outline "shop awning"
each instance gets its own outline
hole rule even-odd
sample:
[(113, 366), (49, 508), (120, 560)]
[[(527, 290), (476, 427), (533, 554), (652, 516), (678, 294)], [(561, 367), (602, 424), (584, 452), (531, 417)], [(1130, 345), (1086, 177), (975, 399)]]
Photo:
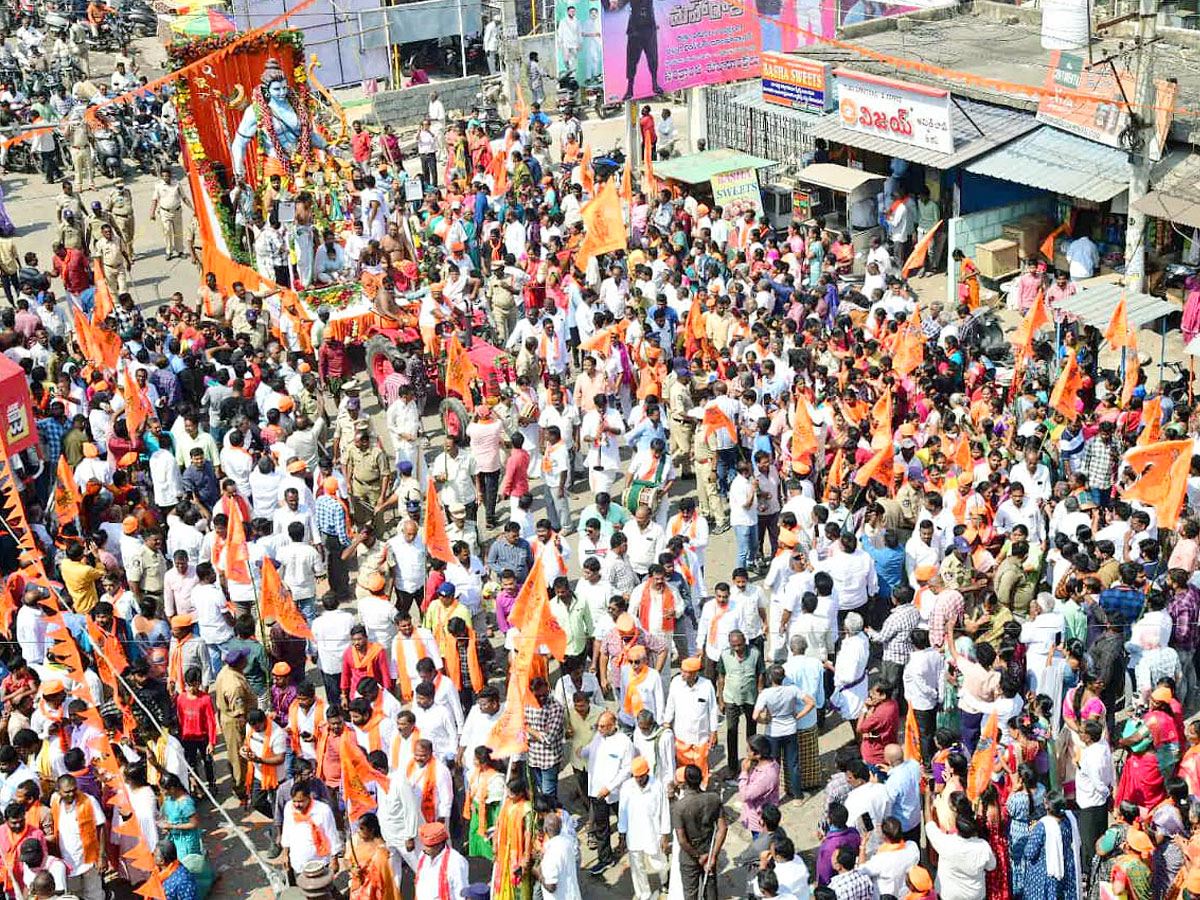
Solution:
[(965, 170), (971, 173), (1031, 186), (1067, 196), (1099, 203), (1108, 201), (1127, 189), (1129, 177), (1127, 155), (1124, 151), (1102, 145), (1081, 137), (1047, 126), (1041, 127), (966, 165)]
[(1146, 215), (1193, 227), (1200, 228), (1200, 154), (1170, 155), (1156, 166), (1150, 181), (1152, 191), (1129, 206), (1133, 209)]
[(867, 182), (884, 180), (885, 176), (836, 164), (821, 163), (807, 166), (796, 175), (797, 181), (846, 193), (850, 193)]
[(659, 178), (669, 179), (687, 184), (702, 184), (708, 182), (713, 176), (741, 169), (758, 169), (778, 165), (776, 161), (725, 148), (720, 148), (703, 152), (682, 156), (654, 164), (654, 175)]
[(1084, 288), (1072, 296), (1056, 302), (1056, 307), (1079, 319), (1085, 324), (1094, 326), (1102, 330), (1108, 326), (1117, 303), (1124, 297), (1126, 302), (1126, 312), (1130, 328), (1135, 331), (1178, 310), (1178, 304), (1147, 294), (1130, 291), (1118, 283), (1103, 283)]
[(914, 163), (945, 170), (958, 166), (1038, 127), (1034, 117), (1026, 112), (958, 98), (951, 106), (951, 122), (954, 140), (954, 152), (950, 154), (844, 128), (837, 112), (817, 120), (811, 131), (813, 139), (821, 138), (887, 156), (901, 158)]

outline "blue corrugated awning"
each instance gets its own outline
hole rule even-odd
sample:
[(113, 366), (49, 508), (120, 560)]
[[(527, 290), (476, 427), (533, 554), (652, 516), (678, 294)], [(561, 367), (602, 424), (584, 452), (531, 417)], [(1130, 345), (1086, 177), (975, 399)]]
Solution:
[(1126, 152), (1044, 125), (1034, 131), (1017, 138), (997, 149), (966, 164), (963, 169), (971, 173), (1022, 184), (1068, 196), (1095, 202), (1108, 201), (1128, 188), (1129, 174), (1128, 158)]

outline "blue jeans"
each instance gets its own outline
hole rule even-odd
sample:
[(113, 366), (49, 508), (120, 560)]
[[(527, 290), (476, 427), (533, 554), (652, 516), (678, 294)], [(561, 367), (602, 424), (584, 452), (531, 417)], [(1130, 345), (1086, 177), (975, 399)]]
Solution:
[(773, 755), (787, 771), (790, 783), (790, 796), (798, 796), (800, 789), (800, 776), (798, 746), (796, 734), (776, 737), (767, 736)]
[(211, 674), (213, 679), (224, 665), (223, 657), (229, 642), (227, 641), (218, 645), (204, 644), (209, 655)]
[(717, 471), (718, 489), (720, 496), (727, 498), (729, 487), (736, 474), (736, 466), (738, 459), (738, 447), (736, 446), (717, 451)]
[(757, 525), (750, 525), (746, 526), (734, 526), (737, 548), (737, 567), (742, 568), (749, 566), (755, 558), (758, 544), (757, 535)]
[(557, 798), (558, 771), (557, 767), (542, 769), (531, 767), (531, 771), (537, 794)]

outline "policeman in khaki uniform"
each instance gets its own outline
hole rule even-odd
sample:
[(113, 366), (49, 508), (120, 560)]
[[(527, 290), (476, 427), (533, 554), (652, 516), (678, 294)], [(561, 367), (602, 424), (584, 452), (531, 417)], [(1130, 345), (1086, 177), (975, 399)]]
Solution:
[(161, 172), (161, 180), (155, 186), (152, 198), (150, 216), (158, 220), (163, 229), (167, 260), (186, 257), (183, 228), (183, 209), (191, 205), (181, 185), (174, 183), (170, 169), (164, 168)]
[(107, 199), (106, 211), (111, 215), (116, 229), (131, 253), (133, 252), (133, 244), (135, 232), (135, 215), (132, 195), (128, 187), (123, 183), (113, 188)]
[(720, 495), (717, 474), (717, 441), (715, 429), (709, 429), (701, 425), (693, 425), (693, 452), (696, 480), (696, 487), (701, 514), (712, 519), (715, 525), (713, 533), (721, 533), (728, 530), (728, 514), (724, 498)]
[(106, 222), (101, 227), (101, 237), (96, 243), (96, 256), (100, 259), (104, 275), (110, 289), (115, 294), (127, 292), (129, 288), (129, 277), (132, 261), (130, 252), (121, 239), (114, 231), (112, 225)]
[(508, 338), (517, 324), (519, 316), (517, 297), (518, 292), (504, 272), (504, 260), (494, 260), (491, 265), (491, 274), (487, 283), (488, 297), (493, 313), (493, 321), (496, 331), (498, 342), (501, 346), (507, 343)]
[(392, 462), (373, 438), (370, 423), (364, 420), (356, 423), (354, 443), (345, 454), (345, 472), (349, 487), (352, 517), (356, 526), (360, 528), (373, 522), (377, 533), (383, 533), (384, 517), (378, 506), (384, 498), (390, 497), (393, 474)]
[(667, 392), (667, 402), (670, 419), (670, 453), (677, 470), (679, 477), (684, 477), (690, 472), (695, 423), (686, 415), (695, 405), (691, 390), (691, 370), (678, 371)]

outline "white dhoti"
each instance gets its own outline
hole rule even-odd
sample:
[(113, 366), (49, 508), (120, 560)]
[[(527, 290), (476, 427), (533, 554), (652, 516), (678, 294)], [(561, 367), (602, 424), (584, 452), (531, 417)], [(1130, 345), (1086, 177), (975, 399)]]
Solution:
[(633, 890), (633, 897), (637, 900), (649, 900), (653, 895), (648, 877), (652, 874), (661, 877), (665, 875), (670, 868), (668, 859), (661, 851), (653, 855), (642, 851), (629, 851), (630, 870)]

